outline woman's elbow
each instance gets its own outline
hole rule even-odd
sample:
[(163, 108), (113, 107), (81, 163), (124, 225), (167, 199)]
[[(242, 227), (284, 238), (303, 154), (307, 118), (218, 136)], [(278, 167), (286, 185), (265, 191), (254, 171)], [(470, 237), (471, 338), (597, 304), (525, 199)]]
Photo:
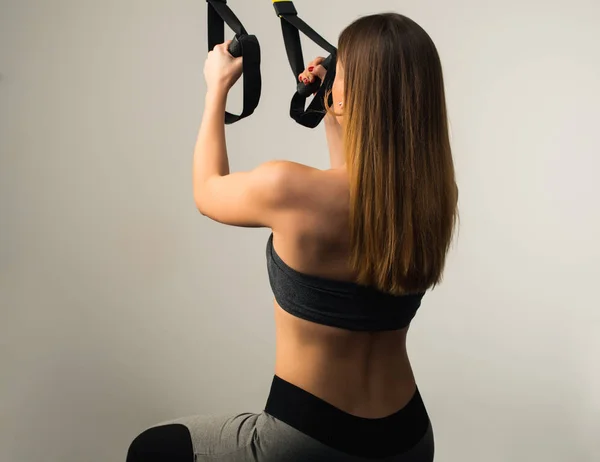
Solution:
[(207, 203), (205, 195), (200, 191), (196, 190), (194, 190), (193, 195), (194, 203), (196, 208), (201, 215), (206, 216), (207, 214), (207, 208), (206, 203)]

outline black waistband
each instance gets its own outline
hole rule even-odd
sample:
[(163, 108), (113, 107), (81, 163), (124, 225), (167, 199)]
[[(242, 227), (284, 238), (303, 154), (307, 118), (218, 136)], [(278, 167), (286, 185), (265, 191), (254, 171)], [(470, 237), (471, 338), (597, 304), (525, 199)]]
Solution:
[(345, 412), (304, 390), (278, 377), (274, 376), (266, 406), (265, 412), (330, 447), (355, 456), (371, 458), (382, 458), (402, 453), (416, 445), (423, 437), (429, 427), (429, 418), (418, 390), (406, 406), (392, 415), (383, 418), (371, 419), (355, 416)]

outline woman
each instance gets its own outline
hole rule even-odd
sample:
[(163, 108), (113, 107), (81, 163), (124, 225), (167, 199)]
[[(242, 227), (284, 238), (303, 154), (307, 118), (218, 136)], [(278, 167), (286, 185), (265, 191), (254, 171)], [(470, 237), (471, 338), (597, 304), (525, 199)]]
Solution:
[[(195, 203), (202, 214), (224, 224), (246, 227), (266, 227), (273, 230), (267, 244), (267, 268), (275, 297), (276, 341), (276, 369), (265, 411), (217, 417), (201, 416), (183, 418), (149, 429), (137, 437), (129, 448), (128, 462), (271, 461), (384, 461), (431, 462), (434, 451), (432, 427), (417, 387), (406, 352), (406, 332), (425, 292), (440, 282), (457, 215), (457, 191), (449, 142), (442, 71), (436, 48), (427, 33), (411, 20), (398, 14), (380, 14), (360, 18), (344, 30), (339, 39), (337, 72), (325, 124), (332, 168), (324, 171), (287, 161), (268, 162), (249, 172), (229, 174), (224, 132), (224, 113), (227, 93), (241, 73), (241, 62), (227, 54), (227, 43), (218, 46), (209, 54), (204, 71), (208, 87), (205, 111), (194, 156), (193, 177)], [(309, 81), (326, 73), (318, 57), (298, 79)]]

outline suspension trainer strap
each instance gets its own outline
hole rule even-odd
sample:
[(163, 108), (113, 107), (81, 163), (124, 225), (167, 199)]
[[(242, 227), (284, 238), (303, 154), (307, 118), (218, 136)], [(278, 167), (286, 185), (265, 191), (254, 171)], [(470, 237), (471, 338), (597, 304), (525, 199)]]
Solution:
[(260, 45), (255, 35), (249, 35), (242, 24), (227, 4), (226, 0), (207, 0), (208, 10), (208, 47), (210, 52), (217, 45), (225, 42), (225, 23), (236, 33), (229, 47), (229, 52), (235, 57), (243, 56), (243, 107), (241, 115), (235, 115), (228, 112), (225, 113), (225, 124), (232, 124), (252, 114), (258, 105), (260, 98), (262, 85), (260, 68), (261, 58)]
[[(331, 89), (335, 76), (337, 49), (315, 31), (299, 17), (292, 1), (288, 0), (273, 0), (273, 5), (278, 16), (281, 20), (282, 31), (287, 55), (297, 86), (296, 92), (292, 98), (290, 109), (290, 116), (298, 123), (309, 128), (314, 128), (320, 123), (325, 114), (323, 99), (327, 91)], [(301, 32), (330, 54), (322, 64), (328, 71), (323, 84), (317, 77), (313, 83), (308, 86), (298, 80), (298, 76), (304, 71), (305, 67), (299, 31)], [(305, 110), (306, 101), (316, 91), (316, 95)], [(330, 97), (329, 104), (333, 104)]]

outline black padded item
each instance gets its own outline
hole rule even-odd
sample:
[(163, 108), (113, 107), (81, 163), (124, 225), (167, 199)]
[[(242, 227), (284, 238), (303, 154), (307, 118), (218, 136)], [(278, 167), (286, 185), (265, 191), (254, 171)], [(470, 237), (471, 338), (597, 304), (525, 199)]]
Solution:
[(242, 55), (242, 50), (241, 45), (237, 38), (235, 37), (234, 37), (228, 48), (229, 53), (234, 57), (241, 57)]
[(126, 462), (193, 462), (195, 456), (190, 432), (186, 426), (179, 424), (169, 424), (148, 429), (136, 437), (131, 444), (127, 452)]
[(226, 23), (236, 34), (228, 49), (233, 57), (243, 57), (243, 107), (241, 115), (235, 115), (228, 112), (225, 113), (225, 124), (232, 124), (252, 114), (258, 105), (261, 94), (262, 84), (260, 68), (261, 58), (260, 45), (255, 35), (249, 35), (240, 21), (228, 6), (226, 0), (207, 0), (208, 10), (208, 47), (210, 52), (217, 45), (225, 42), (224, 27)]
[[(296, 92), (292, 98), (290, 109), (290, 116), (300, 124), (309, 128), (313, 128), (319, 125), (325, 114), (323, 100), (326, 93), (331, 87), (335, 78), (335, 74), (337, 54), (337, 49), (315, 31), (299, 17), (292, 1), (277, 1), (273, 3), (276, 13), (281, 19), (282, 32), (287, 55), (296, 83), (299, 75), (304, 71), (305, 66), (299, 32), (301, 32), (330, 54), (322, 64), (328, 70), (325, 80), (321, 85), (320, 78), (308, 86), (300, 82), (297, 86)], [(312, 95), (316, 90), (316, 94), (313, 100), (305, 110), (306, 99)], [(330, 95), (329, 104), (333, 104)]]

